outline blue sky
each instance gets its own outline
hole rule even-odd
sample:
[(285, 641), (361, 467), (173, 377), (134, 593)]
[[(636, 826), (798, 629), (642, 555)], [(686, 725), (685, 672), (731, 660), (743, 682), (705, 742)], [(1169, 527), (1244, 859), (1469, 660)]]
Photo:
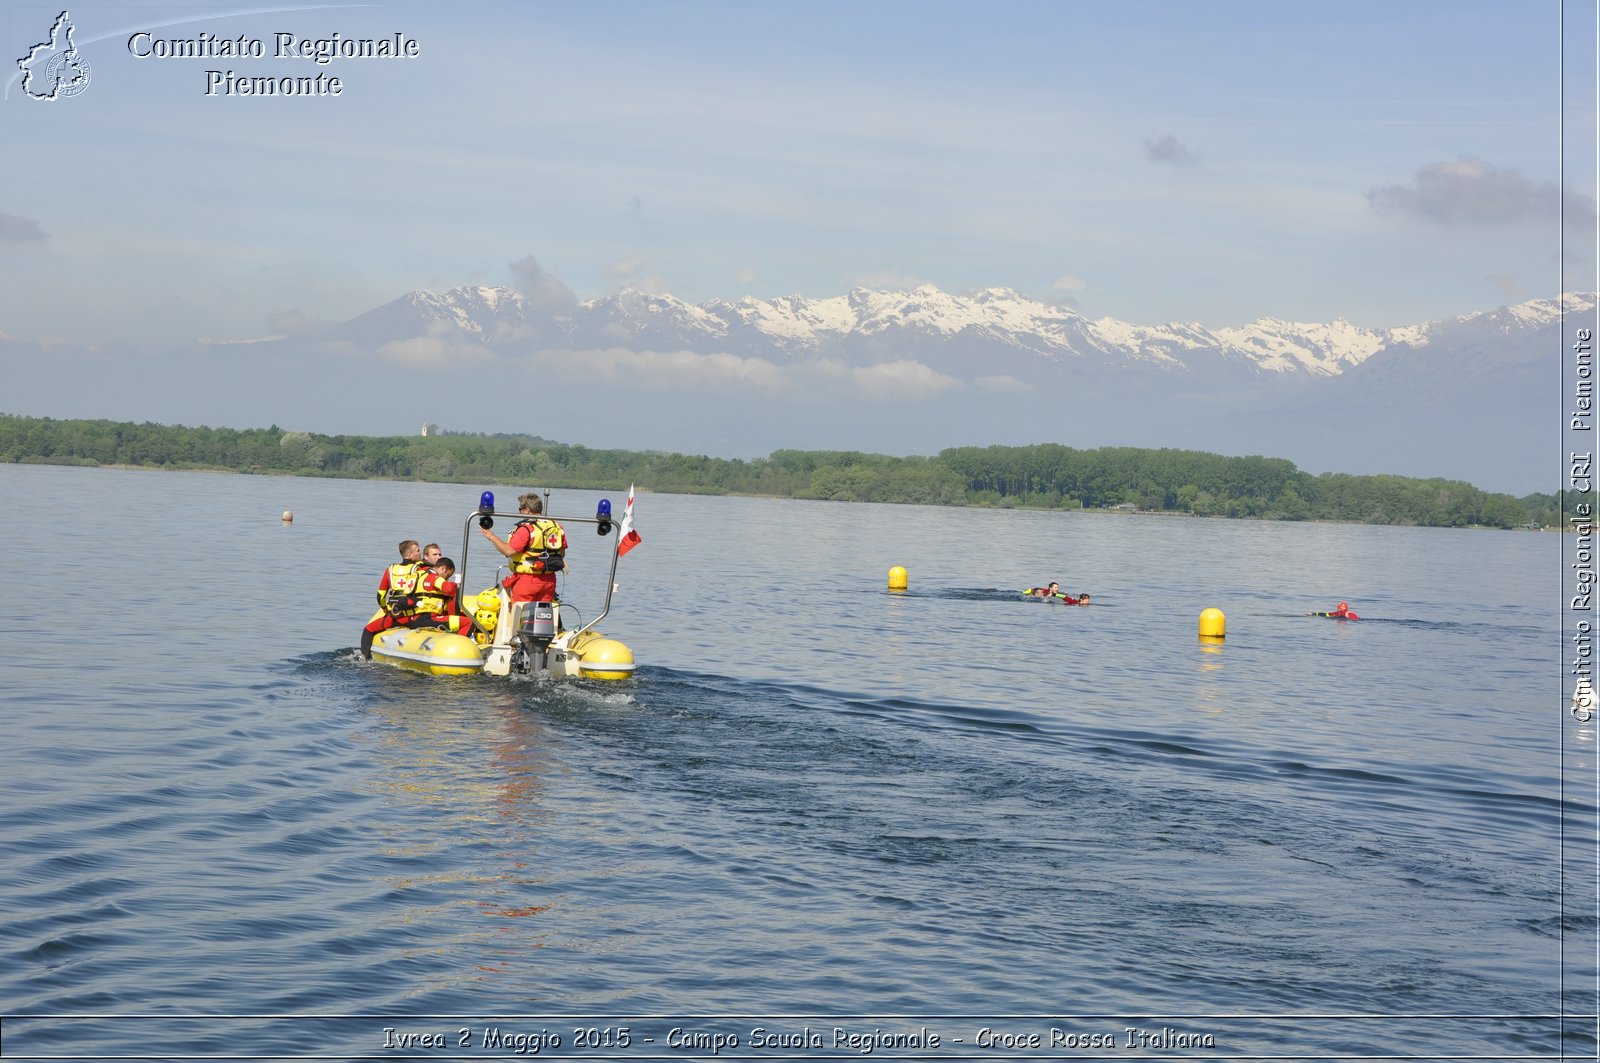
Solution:
[[(511, 264), (530, 255), (583, 297), (635, 282), (693, 299), (935, 284), (951, 292), (998, 285), (1126, 320), (1241, 324), (1259, 315), (1389, 326), (1556, 293), (1562, 134), (1558, 4), (1512, 0), (1178, 3), (690, 3), (371, 5), (312, 11), (222, 5), (100, 5), (71, 11), (94, 82), (80, 97), (43, 104), (20, 97), (14, 76), (1, 111), (13, 164), (0, 211), (44, 236), (0, 245), (16, 279), (0, 328), (11, 334), (117, 335), (132, 326), (181, 338), (166, 317), (185, 313), (211, 334), (246, 334), (282, 311), (342, 319), (413, 288), (512, 282)], [(122, 33), (139, 27), (161, 36), (294, 34), (416, 37), (422, 56), (396, 61), (134, 59)], [(297, 100), (205, 97), (205, 70), (217, 67), (255, 75), (334, 73), (346, 83), (341, 97)], [(1593, 195), (1593, 130), (1594, 71), (1569, 64), (1568, 194)], [(1486, 200), (1442, 216), (1426, 212), (1426, 173), (1465, 160), (1479, 167)], [(6, 11), (7, 52), (21, 54), (61, 9), (23, 3)]]
[[(631, 285), (694, 300), (936, 285), (951, 292), (998, 286), (1131, 322), (1239, 325), (1263, 316), (1387, 328), (1559, 293), (1565, 217), (1568, 290), (1594, 288), (1595, 22), (1594, 5), (1567, 1), (1563, 84), (1563, 0), (1215, 0), (1053, 0), (1049, 2), (595, 2), (263, 6), (98, 3), (69, 9), (93, 79), (82, 95), (46, 102), (25, 98), (13, 73), (0, 106), (9, 176), (0, 186), (0, 331), (15, 343), (140, 349), (273, 334), (291, 319), (345, 320), (412, 289), (512, 283), (531, 260), (582, 298)], [(406, 35), (420, 44), (419, 58), (313, 62), (269, 56), (279, 30), (301, 37)], [(335, 74), (345, 85), (338, 98), (207, 97), (206, 69), (256, 76)], [(142, 29), (161, 39), (245, 35), (266, 41), (267, 59), (135, 58), (127, 37)], [(13, 2), (0, 17), (9, 64), (45, 35), (61, 7)], [(73, 416), (69, 396), (11, 396), (0, 409)], [(123, 417), (145, 418), (136, 388)], [(153, 388), (174, 387), (151, 362)]]

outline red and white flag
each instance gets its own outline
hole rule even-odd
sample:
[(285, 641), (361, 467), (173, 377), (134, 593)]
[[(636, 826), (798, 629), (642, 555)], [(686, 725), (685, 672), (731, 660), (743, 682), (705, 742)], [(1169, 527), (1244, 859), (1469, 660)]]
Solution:
[(640, 535), (633, 527), (634, 486), (631, 484), (625, 507), (625, 514), (620, 526), (620, 536), (617, 549), (618, 557), (623, 556), (640, 543), (642, 539)]

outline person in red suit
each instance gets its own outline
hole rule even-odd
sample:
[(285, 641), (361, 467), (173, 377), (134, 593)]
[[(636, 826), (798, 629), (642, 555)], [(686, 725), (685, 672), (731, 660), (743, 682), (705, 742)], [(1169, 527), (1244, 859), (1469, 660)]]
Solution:
[(441, 557), (432, 565), (432, 570), (419, 580), (415, 618), (407, 626), (436, 628), (470, 636), (473, 626), (471, 618), (460, 611), (458, 600), (460, 587), (453, 579), (456, 569), (452, 559)]
[(362, 657), (370, 659), (372, 642), (377, 634), (394, 627), (428, 627), (469, 635), (472, 629), (471, 618), (460, 613), (457, 604), (459, 588), (450, 578), (455, 572), (454, 561), (441, 557), (431, 569), (418, 558), (417, 543), (409, 540), (401, 544), (402, 562), (387, 569), (381, 581), (378, 596), (384, 610), (364, 627), (361, 638)]
[(519, 496), (519, 511), (526, 519), (520, 521), (508, 539), (502, 539), (489, 528), (482, 528), (482, 534), (491, 541), (499, 552), (510, 560), (512, 574), (502, 581), (513, 602), (548, 602), (556, 599), (556, 574), (565, 568), (566, 539), (564, 530), (559, 523), (543, 516), (543, 503), (537, 494), (527, 493)]

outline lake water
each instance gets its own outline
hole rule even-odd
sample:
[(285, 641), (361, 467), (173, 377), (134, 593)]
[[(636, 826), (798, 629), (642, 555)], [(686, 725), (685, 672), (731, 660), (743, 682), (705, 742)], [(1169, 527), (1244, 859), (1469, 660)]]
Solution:
[[(519, 485), (434, 485), (0, 465), (20, 605), (6, 612), (0, 812), (0, 993), (5, 1058), (902, 1058), (1592, 1058), (1596, 1050), (1595, 731), (1565, 711), (1561, 538), (1543, 534), (639, 495), (641, 546), (618, 564), (618, 596), (601, 629), (634, 649), (639, 675), (623, 684), (425, 677), (359, 659), (352, 649), (398, 539), (439, 540), (460, 561), (464, 519), (486, 487), (510, 510)], [(563, 598), (574, 615), (595, 616), (607, 576), (601, 538), (577, 525)], [(1016, 589), (1054, 579), (1096, 601), (1082, 609), (1021, 600)], [(487, 587), (499, 558), (473, 535), (466, 584)], [(1226, 642), (1202, 644), (1196, 620), (1207, 606), (1226, 612)], [(556, 514), (592, 515), (596, 492), (553, 492)], [(1358, 623), (1306, 618), (1342, 598), (1364, 616)], [(885, 589), (894, 565), (910, 572), (906, 594)]]

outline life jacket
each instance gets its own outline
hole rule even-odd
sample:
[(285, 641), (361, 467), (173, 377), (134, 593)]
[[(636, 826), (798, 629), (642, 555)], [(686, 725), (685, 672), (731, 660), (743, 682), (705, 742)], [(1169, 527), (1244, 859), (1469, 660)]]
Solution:
[(421, 611), (417, 607), (417, 593), (423, 578), (432, 571), (420, 562), (400, 562), (388, 567), (388, 588), (378, 591), (378, 601), (381, 608), (392, 616), (402, 618), (415, 615)]
[(414, 613), (429, 615), (443, 613), (454, 601), (454, 584), (428, 570), (417, 583)]
[(518, 527), (527, 527), (529, 531), (527, 548), (510, 556), (510, 571), (519, 574), (551, 575), (564, 569), (564, 553), (567, 546), (563, 529), (553, 520), (546, 518), (536, 518), (532, 520), (520, 522)]

